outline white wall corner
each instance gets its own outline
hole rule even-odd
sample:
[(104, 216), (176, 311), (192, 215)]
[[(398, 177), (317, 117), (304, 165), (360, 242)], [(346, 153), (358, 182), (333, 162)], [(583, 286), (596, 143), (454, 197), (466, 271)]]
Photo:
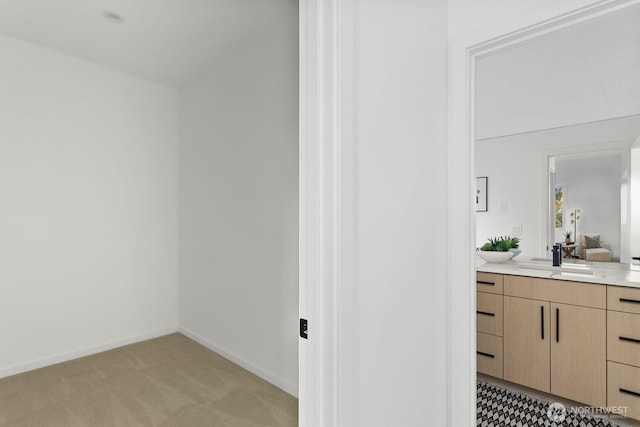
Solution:
[(177, 331), (186, 336), (212, 351), (218, 354), (259, 377), (289, 394), (297, 398), (298, 396), (298, 385), (290, 382), (268, 370), (251, 362), (235, 353), (212, 342), (204, 338), (200, 335), (182, 327)]

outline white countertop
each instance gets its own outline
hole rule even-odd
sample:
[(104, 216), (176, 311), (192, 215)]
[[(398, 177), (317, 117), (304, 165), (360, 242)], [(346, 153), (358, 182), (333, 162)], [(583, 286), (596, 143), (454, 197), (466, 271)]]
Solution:
[(543, 261), (539, 259), (525, 258), (512, 260), (502, 263), (487, 263), (480, 258), (476, 258), (476, 269), (480, 272), (496, 273), (562, 280), (640, 288), (640, 264), (628, 264), (593, 262), (588, 263), (580, 262), (563, 262), (562, 267), (553, 267), (551, 260)]

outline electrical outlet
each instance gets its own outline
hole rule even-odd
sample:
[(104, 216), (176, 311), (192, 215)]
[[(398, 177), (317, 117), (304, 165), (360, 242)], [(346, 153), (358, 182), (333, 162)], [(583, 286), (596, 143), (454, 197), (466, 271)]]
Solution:
[(511, 231), (511, 235), (515, 236), (522, 235), (523, 231), (523, 225), (513, 225)]

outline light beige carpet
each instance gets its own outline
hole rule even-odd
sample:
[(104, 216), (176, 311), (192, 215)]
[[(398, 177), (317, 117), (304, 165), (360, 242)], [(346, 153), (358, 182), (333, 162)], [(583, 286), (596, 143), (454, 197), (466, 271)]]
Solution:
[(0, 380), (0, 427), (149, 426), (183, 426), (187, 427), (224, 426), (297, 426), (297, 399), (291, 396), (186, 337), (177, 333), (6, 378)]

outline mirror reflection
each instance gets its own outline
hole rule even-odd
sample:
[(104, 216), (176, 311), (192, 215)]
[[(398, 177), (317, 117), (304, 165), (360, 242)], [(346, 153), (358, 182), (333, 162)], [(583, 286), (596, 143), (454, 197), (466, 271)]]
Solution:
[(631, 257), (640, 255), (640, 202), (635, 202), (631, 196), (634, 188), (640, 193), (640, 115), (627, 117), (482, 140), (476, 144), (476, 168), (478, 175), (488, 176), (488, 210), (477, 214), (477, 227), (478, 247), (486, 238), (496, 235), (512, 235), (521, 237), (521, 246), (524, 256), (547, 257), (554, 242), (564, 242), (565, 259), (610, 262), (631, 262)]
[[(553, 186), (555, 196), (553, 208), (554, 220), (550, 226), (554, 242), (564, 243), (563, 249), (565, 258), (581, 259), (591, 261), (619, 261), (621, 257), (621, 229), (627, 225), (629, 215), (622, 216), (622, 203), (628, 211), (628, 195), (629, 159), (630, 149), (624, 149), (620, 151), (586, 152), (549, 158), (550, 176), (554, 182)], [(628, 257), (628, 248), (625, 250), (625, 257)]]
[(481, 58), (476, 63), (475, 121), (476, 177), (487, 177), (486, 210), (476, 212), (477, 248), (496, 236), (511, 236), (520, 238), (521, 257), (550, 257), (552, 245), (562, 241), (565, 261), (627, 263), (640, 256), (640, 196), (640, 176), (640, 42), (637, 23), (640, 18), (640, 7), (619, 13), (499, 51)]

